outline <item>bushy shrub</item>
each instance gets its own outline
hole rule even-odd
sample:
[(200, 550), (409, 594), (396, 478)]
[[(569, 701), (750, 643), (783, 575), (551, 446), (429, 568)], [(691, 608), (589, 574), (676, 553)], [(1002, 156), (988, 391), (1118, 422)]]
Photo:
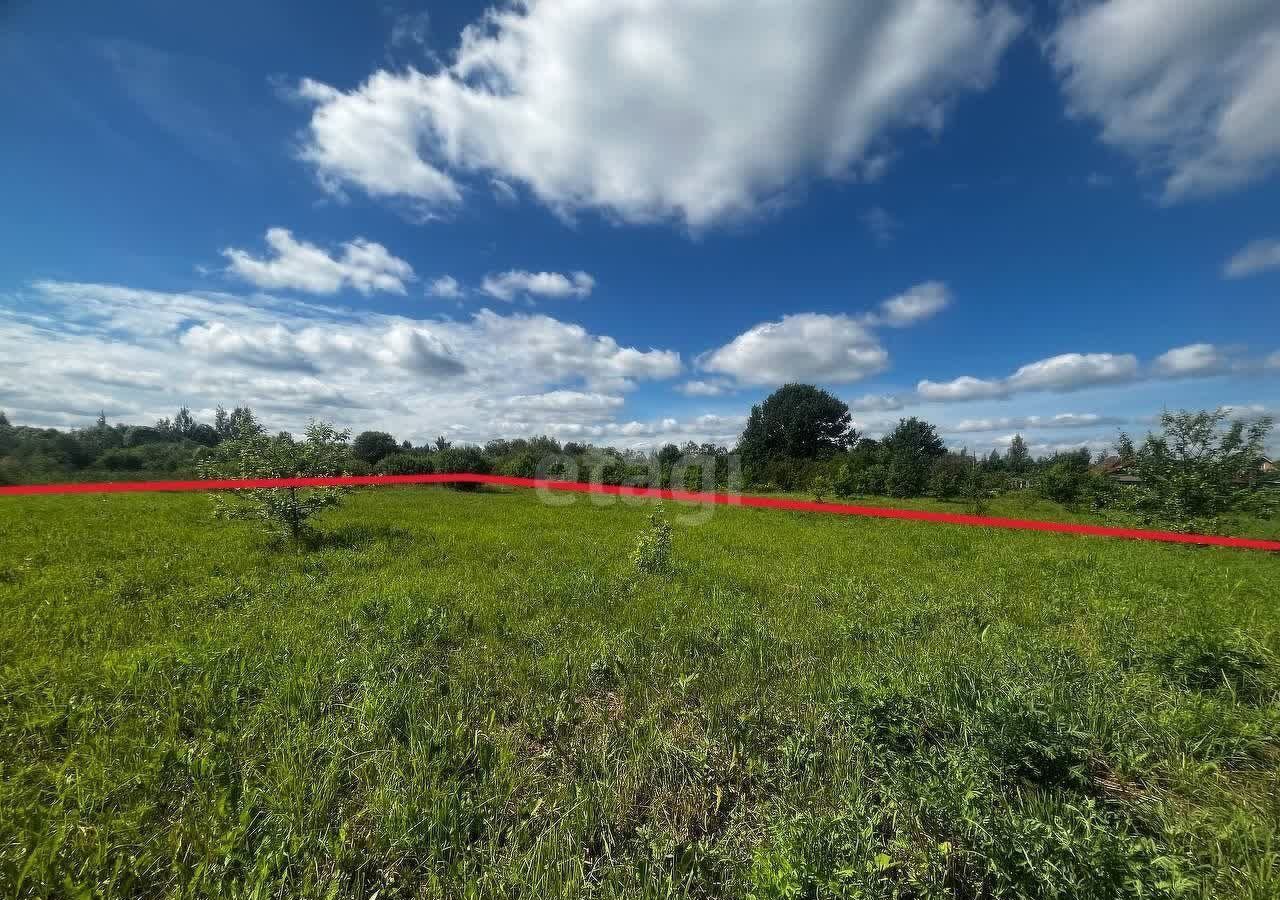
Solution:
[(373, 467), (373, 473), (379, 475), (405, 475), (430, 474), (435, 471), (430, 454), (418, 452), (398, 452), (381, 458)]
[(500, 474), (512, 477), (527, 478), (536, 478), (538, 474), (539, 455), (531, 450), (524, 450), (509, 455), (502, 459), (497, 467)]
[(923, 462), (905, 459), (891, 459), (885, 478), (884, 492), (893, 497), (901, 498), (919, 496), (924, 492), (928, 474), (928, 470)]
[(1274, 511), (1275, 501), (1270, 492), (1257, 489), (1264, 447), (1273, 422), (1265, 417), (1247, 425), (1239, 420), (1226, 426), (1226, 410), (1211, 412), (1166, 412), (1161, 415), (1162, 435), (1149, 434), (1141, 446), (1135, 448), (1127, 435), (1120, 435), (1121, 457), (1127, 457), (1139, 483), (1121, 496), (1144, 522), (1181, 531), (1213, 531), (1221, 529), (1237, 513), (1268, 515)]
[(641, 532), (632, 555), (633, 563), (639, 571), (651, 574), (663, 574), (669, 570), (672, 541), (671, 527), (660, 511), (656, 510), (650, 514), (646, 528)]
[(847, 498), (855, 495), (858, 490), (858, 479), (849, 463), (841, 463), (838, 467), (832, 483), (832, 491), (841, 498)]
[[(344, 462), (348, 459), (347, 444), (348, 432), (337, 432), (330, 424), (313, 422), (307, 427), (304, 440), (296, 441), (284, 434), (272, 436), (250, 429), (242, 430), (237, 437), (224, 441), (210, 451), (200, 468), (201, 477), (212, 479), (237, 479), (344, 476)], [(289, 488), (220, 491), (211, 495), (217, 518), (256, 520), (270, 535), (290, 537), (297, 547), (310, 530), (309, 520), (320, 510), (338, 505), (342, 494), (341, 488)]]
[(878, 463), (869, 466), (858, 474), (855, 480), (857, 493), (883, 496), (887, 491), (888, 469), (883, 465)]
[(1087, 475), (1067, 462), (1059, 461), (1048, 467), (1036, 480), (1035, 489), (1040, 496), (1051, 501), (1067, 505), (1075, 503), (1080, 497)]
[[(489, 474), (492, 470), (492, 464), (479, 447), (463, 445), (461, 446), (450, 446), (432, 453), (431, 461), (438, 473), (456, 473)], [(479, 489), (479, 484), (466, 482), (449, 483), (453, 489), (464, 491), (474, 491)]]
[(816, 501), (822, 503), (833, 494), (833, 487), (829, 478), (824, 475), (819, 475), (813, 479), (810, 485), (810, 489)]
[(975, 462), (966, 457), (953, 454), (948, 454), (936, 459), (931, 466), (928, 484), (929, 493), (939, 499), (952, 499), (961, 492), (966, 477), (971, 469), (975, 467)]

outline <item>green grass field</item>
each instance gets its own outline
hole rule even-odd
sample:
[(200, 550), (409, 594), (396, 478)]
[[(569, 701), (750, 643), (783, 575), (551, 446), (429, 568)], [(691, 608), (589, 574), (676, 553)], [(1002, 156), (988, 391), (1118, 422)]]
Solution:
[(720, 507), (703, 525), (677, 524), (690, 508), (666, 504), (675, 525), (672, 573), (640, 576), (628, 558), (652, 503), (542, 505), (533, 493), (387, 488), (357, 493), (319, 522), (324, 538), (309, 552), (272, 549), (246, 524), (213, 523), (203, 495), (0, 497), (0, 896), (203, 897), (1237, 897), (1280, 897), (1280, 556), (1251, 552)]

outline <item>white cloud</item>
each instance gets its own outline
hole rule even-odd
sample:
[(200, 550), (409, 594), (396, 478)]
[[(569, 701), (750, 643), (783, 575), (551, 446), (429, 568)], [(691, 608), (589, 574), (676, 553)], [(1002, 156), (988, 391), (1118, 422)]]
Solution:
[(1154, 363), (1154, 371), (1158, 374), (1168, 377), (1197, 376), (1220, 374), (1230, 370), (1232, 363), (1226, 352), (1210, 343), (1198, 343), (1172, 349), (1158, 356)]
[(905, 327), (931, 317), (950, 305), (950, 294), (945, 284), (936, 280), (920, 284), (901, 294), (883, 301), (880, 305), (880, 312), (876, 322), (893, 327)]
[(481, 291), (497, 299), (509, 302), (522, 295), (530, 295), (553, 298), (584, 298), (590, 295), (595, 285), (595, 279), (586, 272), (576, 271), (569, 276), (553, 272), (532, 272), (513, 270), (502, 273), (486, 275), (481, 284)]
[(1067, 391), (1095, 385), (1121, 383), (1131, 381), (1138, 375), (1138, 359), (1132, 354), (1090, 353), (1067, 353), (1022, 366), (1006, 381), (1010, 389), (1016, 391), (1029, 391), (1048, 390)]
[(996, 398), (1007, 396), (1009, 390), (1002, 381), (996, 380), (981, 379), (971, 376), (961, 376), (948, 382), (935, 382), (928, 380), (921, 380), (917, 386), (917, 393), (923, 400), (935, 402), (960, 402), (972, 400)]
[(463, 296), (464, 291), (459, 282), (453, 276), (445, 275), (433, 280), (428, 288), (429, 295), (440, 298), (449, 299), (456, 299)]
[(289, 229), (274, 227), (266, 232), (266, 241), (274, 252), (274, 257), (259, 259), (240, 249), (228, 248), (221, 251), (229, 261), (227, 272), (264, 289), (295, 289), (317, 294), (332, 295), (347, 286), (364, 294), (381, 291), (405, 294), (405, 283), (416, 279), (409, 263), (392, 255), (383, 245), (360, 238), (343, 243), (341, 257), (335, 258), (319, 246), (294, 239)]
[(1072, 113), (1099, 121), (1104, 141), (1132, 153), (1143, 165), (1165, 177), (1165, 198), (1171, 200), (1234, 188), (1263, 177), (1280, 159), (1280, 5), (1273, 0), (1109, 0), (1077, 4), (1064, 18), (1049, 43), (1049, 54), (1062, 80)]
[(558, 213), (591, 208), (632, 223), (676, 219), (696, 228), (749, 216), (771, 207), (809, 177), (877, 177), (892, 154), (889, 139), (902, 128), (940, 129), (952, 99), (990, 83), (1002, 54), (1023, 22), (1000, 0), (920, 0), (891, 4), (822, 0), (745, 4), (721, 0), (660, 0), (619, 4), (564, 0), (545, 0), (493, 9), (464, 31), (450, 65), (432, 73), (380, 70), (351, 92), (306, 79), (297, 94), (314, 107), (301, 154), (331, 191), (351, 184), (376, 197), (399, 197), (436, 209), (458, 205), (471, 177), (519, 183)]
[(1245, 277), (1269, 270), (1280, 268), (1280, 238), (1255, 240), (1244, 247), (1229, 260), (1224, 267), (1224, 277), (1236, 279)]
[(1276, 351), (1269, 355), (1266, 359), (1264, 363), (1265, 368), (1270, 369), (1280, 369), (1280, 351)]
[(694, 379), (679, 385), (676, 390), (688, 396), (719, 396), (734, 390), (734, 386), (732, 382), (726, 379)]
[(727, 344), (699, 358), (699, 365), (705, 371), (732, 376), (742, 383), (757, 385), (779, 384), (791, 381), (814, 381), (828, 383), (845, 383), (859, 380), (883, 370), (888, 362), (888, 355), (873, 333), (860, 322), (849, 316), (806, 313), (782, 317), (780, 321), (756, 325)]
[(392, 316), (255, 295), (162, 293), (108, 285), (40, 281), (13, 297), (0, 296), (0, 356), (24, 373), (21, 383), (0, 373), (0, 406), (28, 421), (54, 425), (82, 425), (102, 407), (135, 423), (170, 414), (184, 403), (207, 420), (216, 404), (251, 404), (273, 427), (298, 431), (311, 417), (325, 417), (358, 429), (375, 427), (418, 441), (443, 432), (473, 439), (541, 433), (548, 424), (607, 422), (624, 407), (620, 392), (642, 381), (678, 376), (682, 363), (677, 352), (621, 346), (615, 339), (545, 315), (501, 314), (485, 309), (464, 320)]
[(905, 405), (903, 398), (897, 395), (886, 395), (865, 394), (848, 403), (851, 410), (857, 412), (873, 412), (896, 411), (902, 409)]
[(559, 390), (540, 394), (512, 396), (505, 401), (506, 405), (517, 410), (544, 412), (573, 412), (591, 414), (606, 414), (623, 406), (624, 398), (620, 396), (600, 393), (563, 390)]
[[(945, 284), (935, 281), (922, 283), (879, 304), (876, 311), (857, 316), (804, 313), (784, 316), (780, 321), (760, 323), (719, 348), (700, 355), (697, 362), (702, 371), (733, 377), (737, 384), (766, 385), (797, 381), (850, 383), (887, 369), (889, 358), (875, 331), (878, 326), (905, 327), (932, 316), (950, 304), (950, 294)], [(719, 383), (698, 381), (682, 388), (687, 393), (709, 396), (723, 391), (728, 383), (721, 379)]]
[(948, 433), (966, 433), (996, 431), (1011, 429), (1030, 429), (1034, 428), (1055, 429), (1104, 426), (1126, 424), (1125, 418), (1089, 413), (1080, 414), (1064, 413), (1048, 417), (1037, 416), (1005, 417), (963, 420), (951, 426), (943, 426), (941, 430)]
[(1091, 386), (1129, 382), (1138, 378), (1138, 360), (1133, 354), (1088, 353), (1068, 353), (1037, 361), (1023, 366), (1005, 379), (982, 379), (971, 376), (962, 376), (947, 382), (919, 381), (916, 392), (923, 400), (941, 402), (958, 402), (1005, 397), (1017, 392), (1034, 391), (1069, 391)]

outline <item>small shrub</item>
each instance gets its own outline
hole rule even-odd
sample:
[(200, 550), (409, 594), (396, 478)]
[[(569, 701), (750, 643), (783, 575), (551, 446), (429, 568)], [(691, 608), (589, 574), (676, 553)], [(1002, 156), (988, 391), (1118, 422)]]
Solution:
[(832, 495), (834, 489), (830, 479), (823, 475), (819, 475), (812, 480), (811, 485), (811, 490), (816, 501), (820, 503), (825, 502), (826, 498)]
[[(235, 437), (219, 444), (201, 464), (201, 476), (208, 479), (322, 477), (344, 475), (343, 463), (347, 456), (347, 432), (339, 432), (327, 423), (312, 422), (307, 428), (305, 439), (297, 442), (285, 434), (270, 436), (248, 425)], [(271, 535), (290, 538), (296, 547), (310, 534), (309, 520), (319, 511), (339, 504), (342, 494), (341, 488), (286, 488), (234, 490), (211, 494), (216, 518), (256, 520)]]
[(847, 498), (856, 494), (858, 489), (857, 476), (848, 463), (841, 463), (837, 469), (832, 486), (834, 493), (841, 498)]
[(669, 571), (672, 540), (671, 526), (658, 510), (650, 514), (647, 527), (641, 532), (632, 556), (633, 562), (638, 570), (650, 574), (662, 574)]

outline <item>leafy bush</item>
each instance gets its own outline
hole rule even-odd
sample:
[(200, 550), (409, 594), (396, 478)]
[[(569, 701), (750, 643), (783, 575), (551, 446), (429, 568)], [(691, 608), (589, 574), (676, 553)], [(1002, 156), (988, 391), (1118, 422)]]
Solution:
[(976, 463), (967, 457), (949, 453), (934, 460), (929, 473), (928, 489), (930, 494), (939, 499), (952, 499), (961, 492), (966, 478)]
[(816, 501), (820, 503), (824, 501), (831, 496), (834, 490), (833, 486), (829, 478), (824, 475), (819, 475), (812, 480), (810, 487)]
[(837, 469), (832, 484), (832, 491), (841, 498), (847, 498), (856, 494), (858, 490), (858, 480), (853, 470), (848, 463), (841, 463)]
[(435, 471), (430, 454), (415, 452), (397, 452), (384, 457), (373, 466), (373, 473), (380, 475), (405, 475), (430, 474)]
[[(450, 446), (432, 453), (431, 461), (438, 473), (462, 473), (487, 474), (492, 471), (492, 464), (479, 447), (465, 446)], [(478, 490), (479, 484), (456, 482), (449, 485), (455, 490), (468, 491)]]
[[(244, 428), (237, 437), (224, 441), (211, 451), (199, 470), (201, 476), (208, 479), (326, 477), (346, 474), (343, 465), (347, 457), (347, 432), (337, 432), (330, 424), (313, 422), (307, 427), (304, 440), (299, 442), (284, 434), (269, 436), (250, 427)], [(289, 537), (297, 547), (309, 531), (309, 521), (319, 510), (338, 505), (342, 494), (341, 488), (288, 488), (236, 490), (211, 494), (217, 518), (255, 520), (271, 535)]]
[(632, 556), (634, 564), (639, 571), (651, 574), (662, 574), (669, 571), (672, 540), (671, 527), (660, 511), (656, 510), (650, 514), (647, 527), (641, 532)]
[(855, 481), (857, 486), (856, 491), (863, 494), (882, 495), (887, 492), (888, 470), (884, 465), (878, 463), (869, 466), (858, 474)]
[(1038, 494), (1046, 499), (1066, 505), (1073, 504), (1079, 499), (1085, 480), (1085, 474), (1064, 460), (1053, 464), (1041, 474), (1036, 481), (1035, 487)]
[(1269, 492), (1256, 490), (1264, 446), (1273, 422), (1265, 417), (1247, 426), (1239, 420), (1224, 428), (1226, 411), (1162, 413), (1163, 435), (1149, 435), (1137, 449), (1125, 434), (1120, 435), (1121, 456), (1129, 458), (1139, 482), (1126, 496), (1129, 505), (1145, 522), (1181, 531), (1211, 531), (1220, 529), (1226, 519), (1239, 512), (1272, 513), (1275, 501)]

